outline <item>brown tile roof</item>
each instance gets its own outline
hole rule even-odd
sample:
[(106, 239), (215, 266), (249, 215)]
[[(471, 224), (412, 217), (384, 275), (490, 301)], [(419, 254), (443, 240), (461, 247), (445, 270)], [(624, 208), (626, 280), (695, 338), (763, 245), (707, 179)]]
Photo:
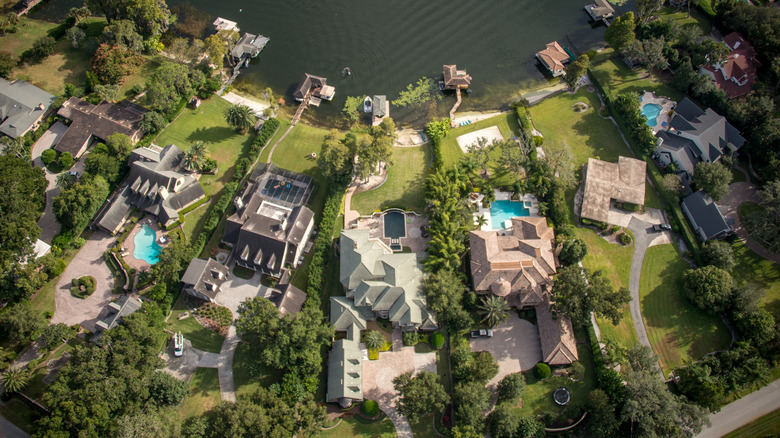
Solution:
[(581, 216), (586, 218), (603, 222), (607, 222), (611, 199), (640, 205), (644, 205), (645, 187), (646, 163), (636, 159), (620, 156), (618, 163), (611, 163), (591, 158), (588, 161), (585, 179), (585, 185)]
[(546, 49), (545, 49), (536, 53), (537, 57), (547, 66), (547, 68), (554, 72), (563, 70), (564, 68), (563, 62), (567, 61), (570, 57), (556, 41), (546, 44)]
[[(513, 227), (511, 235), (499, 235), (499, 231), (473, 231), (469, 234), (471, 253), (471, 270), (476, 291), (490, 291), (493, 283), (505, 281), (509, 283), (512, 291), (524, 294), (541, 293), (550, 280), (550, 276), (556, 272), (556, 263), (552, 245), (553, 230), (547, 226), (545, 217), (518, 217), (512, 219)], [(522, 296), (514, 299), (522, 301)]]
[(724, 91), (729, 98), (734, 98), (746, 95), (752, 92), (757, 78), (757, 70), (761, 64), (755, 57), (755, 51), (748, 41), (743, 38), (741, 34), (734, 32), (724, 37), (724, 42), (731, 50), (726, 59), (716, 66), (710, 65), (701, 65), (701, 69), (709, 72), (714, 79), (716, 87)]
[(535, 308), (541, 343), (543, 361), (550, 365), (568, 365), (578, 360), (578, 354), (571, 321), (562, 315), (554, 318), (550, 310), (550, 305), (549, 300), (545, 299), (543, 303)]
[(470, 85), (472, 78), (471, 76), (467, 74), (465, 70), (457, 70), (456, 65), (444, 65), (443, 68), (444, 83), (446, 88), (460, 88), (465, 89)]
[(82, 149), (93, 136), (103, 140), (115, 133), (121, 133), (127, 135), (131, 140), (133, 144), (141, 138), (142, 134), (140, 127), (140, 121), (146, 109), (130, 102), (124, 101), (119, 104), (113, 104), (105, 101), (96, 106), (76, 97), (72, 97), (62, 105), (57, 114), (71, 120), (71, 124), (55, 148), (58, 152), (70, 152), (76, 157), (83, 151)]

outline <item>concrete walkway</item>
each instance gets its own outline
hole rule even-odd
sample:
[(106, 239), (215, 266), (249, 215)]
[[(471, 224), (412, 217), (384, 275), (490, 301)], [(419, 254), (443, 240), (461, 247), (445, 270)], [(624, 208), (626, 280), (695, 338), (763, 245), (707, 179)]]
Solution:
[(727, 209), (726, 217), (734, 221), (734, 229), (742, 242), (753, 251), (762, 257), (775, 263), (780, 264), (780, 256), (767, 249), (754, 239), (750, 237), (746, 229), (743, 227), (738, 214), (738, 208), (740, 204), (747, 202), (759, 203), (759, 198), (757, 189), (753, 184), (745, 182), (738, 182), (730, 185), (728, 194), (724, 196), (721, 201), (717, 203), (722, 209)]
[(185, 355), (181, 357), (171, 356), (172, 350), (162, 357), (167, 362), (166, 371), (183, 381), (189, 381), (197, 368), (217, 368), (222, 400), (236, 402), (236, 393), (232, 368), (234, 355), (239, 339), (236, 334), (235, 325), (231, 325), (223, 343), (220, 353), (206, 352), (193, 347), (189, 341), (185, 339)]
[(780, 380), (776, 380), (767, 386), (725, 406), (718, 412), (710, 415), (711, 426), (703, 429), (697, 438), (718, 438), (780, 408)]
[(270, 106), (267, 102), (265, 103), (241, 96), (233, 92), (226, 93), (222, 98), (234, 104), (239, 104), (247, 106), (251, 108), (255, 116), (259, 117), (263, 115), (264, 110), (270, 107)]
[(236, 334), (236, 329), (235, 325), (231, 325), (223, 343), (219, 358), (219, 363), (218, 370), (221, 396), (223, 400), (236, 402), (236, 392), (233, 374), (233, 361), (235, 353), (239, 340)]

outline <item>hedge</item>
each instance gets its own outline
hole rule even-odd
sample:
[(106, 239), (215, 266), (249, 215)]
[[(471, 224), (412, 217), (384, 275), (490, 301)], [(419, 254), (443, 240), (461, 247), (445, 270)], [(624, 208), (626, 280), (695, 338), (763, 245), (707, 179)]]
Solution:
[(441, 349), (444, 345), (445, 341), (445, 339), (444, 335), (440, 332), (434, 332), (430, 339), (430, 343), (432, 347), (433, 348), (437, 350)]

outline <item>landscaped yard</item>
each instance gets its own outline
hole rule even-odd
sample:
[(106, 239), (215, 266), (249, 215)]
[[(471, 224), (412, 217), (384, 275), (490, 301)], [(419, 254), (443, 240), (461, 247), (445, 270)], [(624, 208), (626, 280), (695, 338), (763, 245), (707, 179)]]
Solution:
[(188, 311), (183, 301), (186, 294), (182, 293), (177, 301), (173, 306), (172, 313), (168, 320), (168, 329), (173, 332), (177, 332), (181, 331), (185, 339), (190, 340), (193, 347), (207, 352), (220, 353), (225, 337), (214, 331), (204, 328), (192, 315), (182, 320), (177, 319), (179, 315)]
[(780, 435), (780, 410), (776, 410), (771, 413), (764, 416), (724, 436), (723, 438), (762, 438), (776, 436)]
[[(498, 127), (505, 139), (513, 137), (519, 131), (519, 126), (515, 112), (511, 111), (504, 114), (484, 120), (479, 121), (462, 127), (458, 127), (451, 129), (450, 134), (442, 141), (442, 152), (444, 159), (444, 167), (446, 168), (458, 162), (464, 154), (457, 142), (457, 137), (462, 135), (493, 126), (498, 126)], [(495, 168), (495, 163), (492, 164), (491, 169)]]
[(659, 78), (645, 69), (632, 70), (614, 54), (611, 48), (601, 52), (595, 59), (590, 69), (590, 73), (595, 76), (599, 83), (605, 88), (605, 92), (611, 92), (617, 94), (631, 91), (641, 94), (645, 91), (655, 92), (657, 96), (664, 96), (669, 97), (679, 102), (685, 97), (682, 93), (667, 85)]
[(679, 256), (671, 244), (649, 247), (646, 254), (642, 270), (640, 290), (642, 313), (649, 338), (665, 372), (700, 358), (705, 354), (712, 351), (727, 348), (731, 338), (729, 331), (718, 317), (704, 312), (696, 308), (684, 298), (680, 289), (681, 277), (688, 268), (688, 264)]
[(768, 310), (776, 316), (780, 316), (780, 266), (772, 262), (761, 257), (746, 246), (740, 240), (736, 240), (733, 246), (734, 253), (737, 263), (736, 267), (732, 270), (732, 275), (738, 287), (751, 282), (761, 288), (765, 292), (764, 301)]
[[(173, 143), (185, 152), (193, 142), (200, 140), (204, 142), (209, 150), (211, 158), (217, 160), (219, 169), (217, 175), (205, 175), (200, 178), (200, 182), (206, 192), (211, 198), (209, 206), (216, 202), (224, 185), (232, 180), (235, 163), (255, 137), (253, 132), (243, 135), (239, 134), (225, 122), (224, 111), (232, 105), (221, 97), (215, 96), (201, 103), (200, 108), (194, 109), (189, 107), (185, 108), (178, 118), (157, 136), (154, 143), (162, 147)], [(185, 232), (188, 238), (195, 237), (201, 228), (210, 207), (201, 207), (185, 216)]]
[(335, 428), (321, 432), (318, 436), (322, 438), (326, 438), (330, 437), (337, 438), (360, 437), (385, 438), (394, 438), (397, 436), (393, 425), (390, 419), (386, 418), (382, 421), (376, 423), (364, 424), (358, 420), (354, 417), (346, 417), (341, 419), (341, 423)]
[(424, 191), (427, 169), (431, 159), (430, 150), (430, 144), (426, 144), (420, 147), (393, 147), (393, 164), (388, 171), (387, 180), (378, 188), (357, 194), (352, 197), (352, 208), (365, 215), (370, 214), (375, 211), (393, 207), (403, 208), (407, 210), (414, 210), (421, 213), (425, 207)]
[[(248, 343), (240, 342), (237, 347), (233, 361), (233, 375), (237, 396), (249, 394), (259, 387), (268, 388), (274, 383), (280, 382), (282, 376), (279, 371), (264, 366), (256, 361), (256, 353), (252, 351)], [(252, 368), (256, 366), (256, 371)], [(253, 371), (257, 373), (253, 375)]]
[(689, 15), (687, 9), (679, 10), (672, 7), (668, 7), (654, 13), (663, 20), (672, 19), (676, 21), (681, 25), (694, 24), (698, 25), (702, 31), (702, 35), (709, 35), (712, 29), (712, 25), (709, 18), (697, 8), (692, 7)]
[(190, 393), (184, 400), (180, 407), (180, 415), (182, 419), (200, 415), (216, 406), (221, 400), (221, 396), (217, 368), (197, 368), (189, 384)]

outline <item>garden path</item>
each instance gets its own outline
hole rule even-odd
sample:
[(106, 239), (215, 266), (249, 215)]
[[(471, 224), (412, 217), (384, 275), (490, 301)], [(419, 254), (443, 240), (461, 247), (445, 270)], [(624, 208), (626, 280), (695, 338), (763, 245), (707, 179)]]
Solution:
[(758, 203), (759, 199), (755, 185), (747, 182), (739, 182), (729, 185), (729, 192), (718, 204), (727, 209), (726, 217), (734, 221), (734, 229), (739, 237), (745, 244), (749, 248), (757, 254), (766, 259), (776, 263), (780, 264), (780, 255), (772, 252), (767, 249), (754, 239), (750, 237), (747, 231), (742, 225), (738, 213), (738, 209), (739, 205), (745, 202), (751, 202)]

